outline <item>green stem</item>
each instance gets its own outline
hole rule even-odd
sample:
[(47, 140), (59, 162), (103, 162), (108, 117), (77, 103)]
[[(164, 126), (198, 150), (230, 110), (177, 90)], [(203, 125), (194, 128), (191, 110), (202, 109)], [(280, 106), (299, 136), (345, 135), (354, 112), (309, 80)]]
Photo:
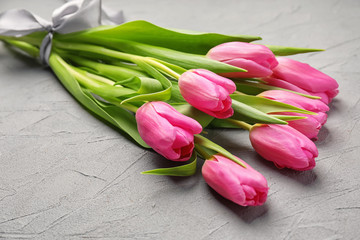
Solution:
[(145, 62), (162, 71), (168, 74), (176, 79), (179, 79), (180, 75), (168, 67), (152, 58), (148, 57), (144, 57), (117, 51), (102, 47), (89, 44), (73, 43), (54, 41), (53, 46), (62, 49), (66, 50), (79, 51), (89, 52), (95, 54), (100, 54), (105, 56), (114, 58), (129, 62), (133, 62), (136, 63), (136, 59), (140, 59)]
[(195, 144), (199, 145), (202, 147), (204, 147), (215, 151), (219, 153), (233, 161), (243, 167), (246, 168), (246, 167), (239, 159), (222, 147), (208, 139), (198, 134), (197, 134), (195, 135), (194, 136), (194, 140)]
[(115, 82), (118, 80), (133, 78), (134, 76), (139, 77), (147, 77), (148, 75), (141, 71), (119, 66), (105, 64), (90, 60), (81, 57), (73, 56), (68, 56), (68, 57), (71, 61), (76, 63), (77, 65), (86, 67), (87, 68), (92, 69), (97, 74), (108, 77), (109, 79), (113, 79)]
[(83, 71), (79, 69), (75, 69), (77, 68), (71, 66), (71, 67), (68, 68), (69, 71), (76, 79), (81, 85), (86, 87), (86, 88), (94, 90), (95, 89), (99, 88), (101, 85), (101, 83), (97, 81), (95, 81), (89, 77), (85, 75)]
[(121, 52), (113, 50), (103, 47), (89, 44), (75, 43), (61, 42), (53, 40), (53, 46), (62, 49), (76, 51), (83, 51), (92, 53), (97, 54), (99, 54), (114, 58), (120, 59), (124, 61), (133, 62), (134, 58), (138, 58), (139, 56)]
[(114, 81), (111, 80), (107, 78), (94, 74), (93, 74), (89, 72), (85, 72), (84, 74), (99, 82), (110, 86), (114, 86)]
[(136, 113), (138, 107), (135, 106), (130, 104), (126, 103), (121, 104), (122, 101), (112, 97), (108, 97), (103, 95), (101, 90), (99, 90), (99, 87), (101, 87), (100, 83), (95, 80), (95, 81), (92, 79), (81, 73), (80, 70), (78, 71), (73, 67), (69, 67), (71, 68), (68, 68), (70, 72), (76, 79), (79, 83), (89, 89), (93, 90), (94, 93), (97, 94), (102, 97), (109, 102), (115, 105), (123, 108), (132, 112)]
[(177, 80), (179, 79), (180, 75), (168, 67), (161, 63), (157, 61), (152, 58), (148, 57), (145, 57), (145, 62), (146, 62), (156, 68), (163, 71), (164, 72), (168, 74)]
[(130, 111), (134, 113), (136, 113), (138, 109), (139, 108), (135, 106), (127, 103), (123, 103), (119, 105), (121, 107)]
[(234, 94), (241, 95), (246, 95), (246, 94), (239, 91), (235, 91)]
[(11, 40), (3, 40), (7, 43), (11, 45), (20, 49), (30, 55), (30, 56), (35, 58), (39, 56), (39, 49), (36, 47), (28, 43), (23, 41)]
[(89, 85), (97, 88), (98, 84), (103, 84), (107, 85), (112, 86), (114, 85), (114, 81), (110, 81), (112, 80), (100, 76), (95, 74), (90, 73), (86, 71), (84, 71), (75, 67), (71, 67), (71, 70), (81, 84), (87, 86)]
[(109, 61), (108, 64), (120, 67), (129, 69), (134, 70), (139, 72), (143, 72), (143, 70), (141, 68), (134, 64), (121, 62), (122, 61), (114, 60), (116, 61), (112, 60), (114, 61)]
[(233, 124), (235, 124), (235, 125), (247, 130), (250, 131), (252, 127), (252, 125), (247, 123), (246, 122), (233, 119), (227, 118), (229, 119), (225, 119), (225, 121), (227, 121)]
[(202, 159), (209, 160), (212, 158), (212, 155), (211, 155), (205, 151), (205, 149), (198, 144), (195, 144), (195, 148), (198, 153), (204, 158)]
[[(119, 86), (113, 86), (114, 82), (106, 78), (93, 74), (70, 65), (66, 65), (68, 70), (75, 78), (81, 85), (90, 90), (94, 93), (105, 99), (113, 99), (111, 98), (117, 99), (117, 97), (122, 96), (133, 94), (136, 92), (130, 89)], [(122, 100), (118, 99), (116, 103), (120, 103)]]

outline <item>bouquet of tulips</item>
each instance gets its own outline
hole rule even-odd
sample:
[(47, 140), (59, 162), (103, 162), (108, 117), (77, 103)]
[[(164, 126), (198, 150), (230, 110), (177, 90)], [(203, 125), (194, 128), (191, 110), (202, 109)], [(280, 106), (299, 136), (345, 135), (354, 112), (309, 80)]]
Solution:
[[(206, 182), (222, 196), (242, 206), (252, 206), (261, 205), (267, 200), (268, 186), (266, 179), (249, 165), (206, 137), (205, 128), (240, 128), (248, 130), (251, 143), (256, 152), (265, 159), (272, 162), (279, 168), (289, 168), (300, 171), (313, 169), (318, 152), (314, 142), (320, 129), (327, 119), (328, 103), (338, 94), (338, 85), (335, 80), (308, 65), (282, 56), (309, 52), (322, 51), (318, 49), (296, 48), (249, 43), (262, 38), (256, 36), (238, 35), (231, 36), (212, 33), (201, 33), (161, 28), (145, 21), (135, 21), (115, 26), (101, 26), (67, 34), (53, 32), (51, 50), (45, 60), (64, 86), (75, 99), (91, 112), (119, 129), (136, 143), (145, 148), (150, 148), (171, 161), (187, 162), (179, 166), (150, 170), (142, 173), (149, 174), (180, 176), (189, 176), (195, 173), (197, 156), (205, 160), (201, 171)], [(18, 48), (34, 57), (41, 55), (41, 48), (48, 31), (40, 31), (22, 36), (0, 35), (0, 39), (10, 45)]]

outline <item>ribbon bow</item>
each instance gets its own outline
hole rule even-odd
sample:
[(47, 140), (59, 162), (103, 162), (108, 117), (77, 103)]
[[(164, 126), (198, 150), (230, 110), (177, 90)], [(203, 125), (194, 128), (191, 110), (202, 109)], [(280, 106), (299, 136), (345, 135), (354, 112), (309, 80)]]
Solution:
[(24, 9), (15, 9), (6, 11), (0, 14), (0, 35), (19, 37), (35, 32), (42, 31), (49, 32), (42, 41), (40, 48), (40, 59), (42, 63), (47, 65), (51, 50), (53, 34), (55, 32), (63, 34), (79, 31), (102, 25), (116, 25), (124, 22), (122, 12), (114, 11), (101, 5), (101, 0), (71, 0), (55, 10), (52, 15), (52, 23)]

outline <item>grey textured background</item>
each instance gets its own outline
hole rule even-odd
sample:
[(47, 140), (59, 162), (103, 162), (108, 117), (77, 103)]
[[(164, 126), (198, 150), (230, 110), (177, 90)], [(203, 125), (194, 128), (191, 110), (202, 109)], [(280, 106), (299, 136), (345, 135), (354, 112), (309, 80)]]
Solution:
[[(140, 148), (116, 131), (95, 118), (82, 108), (65, 90), (50, 71), (31, 59), (15, 53), (0, 43), (0, 239), (74, 239), (87, 238), (122, 239), (358, 239), (360, 215), (360, 169), (359, 152), (360, 86), (359, 82), (360, 24), (360, 0), (289, 1), (285, 0), (231, 1), (166, 1), (104, 0), (105, 4), (115, 9), (123, 9), (127, 20), (145, 19), (161, 26), (204, 31), (261, 35), (264, 43), (302, 47), (326, 48), (325, 52), (295, 56), (297, 60), (306, 61), (339, 81), (340, 93), (331, 105), (328, 120), (316, 143), (320, 153), (315, 170), (303, 172), (276, 169), (272, 164), (264, 161), (251, 149), (246, 132), (230, 130), (209, 131), (211, 138), (241, 157), (258, 170), (268, 179), (270, 190), (267, 203), (259, 207), (240, 207), (220, 197), (208, 187), (199, 173), (189, 178), (178, 178), (140, 175), (140, 171), (168, 166), (168, 162), (154, 153)], [(4, 1), (0, 0), (0, 11), (12, 8), (25, 8), (49, 19), (52, 10), (62, 4), (61, 0)]]

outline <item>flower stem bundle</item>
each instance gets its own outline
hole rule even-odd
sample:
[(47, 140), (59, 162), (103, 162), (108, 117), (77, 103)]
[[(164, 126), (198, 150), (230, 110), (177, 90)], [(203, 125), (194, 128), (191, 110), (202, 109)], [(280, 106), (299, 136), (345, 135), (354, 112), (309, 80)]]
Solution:
[[(318, 152), (313, 141), (326, 121), (328, 108), (327, 104), (336, 96), (338, 85), (335, 80), (306, 64), (283, 56), (318, 51), (320, 49), (296, 48), (250, 43), (261, 38), (256, 36), (238, 35), (231, 36), (212, 33), (186, 33), (182, 31), (165, 29), (144, 21), (135, 21), (116, 26), (102, 26), (65, 34), (53, 33), (51, 51), (47, 60), (49, 66), (70, 94), (87, 109), (105, 121), (113, 125), (144, 148), (151, 148), (169, 160), (187, 163), (175, 167), (150, 170), (142, 173), (149, 174), (180, 176), (190, 176), (196, 172), (197, 155), (205, 160), (202, 171), (205, 180), (213, 189), (226, 198), (240, 205), (249, 206), (262, 205), (266, 200), (268, 189), (267, 180), (248, 164), (219, 145), (206, 138), (206, 128), (240, 128), (248, 130), (251, 143), (255, 150), (265, 159), (272, 162), (279, 168), (289, 168), (301, 171), (315, 168)], [(47, 33), (41, 31), (22, 36), (0, 36), (2, 41), (27, 53), (32, 57), (39, 57), (43, 40)]]

